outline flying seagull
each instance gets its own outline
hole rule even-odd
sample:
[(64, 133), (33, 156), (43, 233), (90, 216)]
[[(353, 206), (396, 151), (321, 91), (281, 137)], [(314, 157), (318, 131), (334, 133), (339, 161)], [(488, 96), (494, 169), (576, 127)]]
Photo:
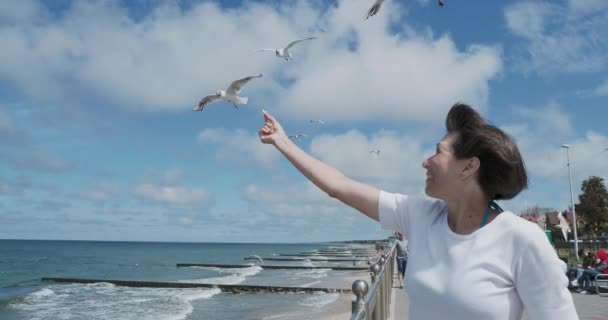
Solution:
[(443, 8), (444, 6), (444, 2), (442, 0), (438, 0), (438, 3), (439, 7)]
[(260, 74), (255, 75), (251, 76), (240, 79), (233, 82), (230, 85), (226, 90), (219, 90), (214, 94), (206, 96), (199, 101), (197, 105), (194, 106), (193, 111), (202, 111), (206, 105), (215, 101), (221, 99), (227, 102), (231, 102), (235, 108), (239, 109), (238, 108), (237, 104), (247, 104), (249, 98), (237, 96), (245, 84), (246, 84), (251, 80), (255, 78), (260, 78), (264, 75)]
[(294, 135), (290, 135), (289, 138), (291, 138), (297, 141), (301, 141), (299, 140), (307, 135), (303, 134), (296, 134)]
[(372, 153), (376, 155), (377, 156), (379, 156), (380, 152), (380, 150), (371, 150), (370, 153)]
[(367, 19), (371, 17), (372, 16), (376, 15), (379, 11), (384, 0), (375, 0), (375, 2), (369, 10), (365, 19)]
[(258, 50), (258, 52), (263, 51), (270, 51), (274, 52), (277, 57), (285, 59), (286, 61), (291, 60), (293, 60), (293, 58), (290, 51), (288, 50), (291, 48), (296, 44), (303, 41), (317, 39), (317, 37), (308, 37), (310, 38), (300, 39), (292, 42), (287, 45), (286, 47), (278, 49), (272, 48), (267, 48)]
[(559, 226), (561, 230), (565, 240), (567, 241), (568, 239), (567, 234), (571, 231), (568, 223), (566, 219), (561, 212), (558, 212), (558, 216), (557, 214), (559, 221), (560, 221)]

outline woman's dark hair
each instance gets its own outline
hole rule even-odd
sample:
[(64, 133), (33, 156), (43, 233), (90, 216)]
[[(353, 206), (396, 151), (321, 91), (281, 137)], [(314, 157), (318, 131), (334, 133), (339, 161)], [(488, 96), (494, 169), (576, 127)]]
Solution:
[(490, 200), (512, 199), (524, 189), (527, 188), (528, 180), (524, 162), (517, 147), (512, 138), (501, 130), (484, 120), (479, 113), (466, 104), (456, 103), (450, 110), (446, 119), (446, 128), (449, 134), (455, 133), (455, 139), (452, 146), (456, 159), (463, 159), (476, 157), (481, 161), (477, 179), (482, 190)]

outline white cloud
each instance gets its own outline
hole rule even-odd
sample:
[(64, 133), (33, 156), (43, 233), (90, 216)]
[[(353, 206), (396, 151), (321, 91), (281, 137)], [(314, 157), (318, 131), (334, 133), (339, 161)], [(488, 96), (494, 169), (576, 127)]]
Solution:
[(77, 196), (82, 199), (94, 202), (99, 204), (103, 204), (107, 203), (116, 197), (119, 192), (118, 188), (115, 184), (106, 181), (102, 181), (89, 190), (83, 190), (77, 193)]
[(548, 23), (547, 19), (556, 14), (560, 9), (558, 6), (545, 2), (540, 3), (536, 2), (520, 2), (509, 7), (505, 12), (505, 18), (509, 29), (515, 34), (522, 37), (533, 39), (541, 36), (545, 32), (546, 24)]
[(211, 143), (216, 145), (215, 157), (217, 161), (226, 161), (234, 163), (241, 163), (249, 165), (253, 163), (266, 168), (270, 168), (275, 164), (279, 157), (279, 153), (272, 147), (261, 143), (256, 133), (250, 133), (243, 129), (230, 130), (222, 129), (205, 129), (198, 134), (198, 141), (204, 143)]
[[(255, 210), (247, 214), (248, 219), (251, 214), (259, 223), (257, 229), (263, 228), (264, 233), (271, 233), (279, 235), (278, 239), (287, 239), (301, 241), (323, 241), (323, 239), (353, 239), (385, 237), (389, 232), (381, 229), (379, 224), (353, 209), (326, 195), (310, 182), (294, 183), (286, 187), (275, 188), (256, 185), (249, 185), (244, 188), (243, 197)], [(252, 226), (242, 223), (242, 214), (233, 221), (251, 231)], [(255, 238), (264, 237), (264, 235), (257, 235)]]
[(12, 133), (16, 129), (14, 125), (13, 126), (13, 121), (11, 116), (7, 111), (0, 107), (0, 134), (8, 134)]
[[(325, 134), (314, 136), (310, 144), (311, 154), (326, 163), (335, 167), (346, 175), (356, 180), (368, 183), (382, 189), (397, 192), (413, 194), (423, 194), (425, 170), (420, 166), (423, 160), (430, 151), (423, 152), (420, 141), (409, 136), (386, 130), (381, 130), (368, 136), (358, 130), (351, 130), (342, 134), (333, 135)], [(281, 183), (279, 187), (263, 186), (252, 184), (244, 188), (243, 195), (244, 199), (258, 209), (278, 217), (306, 217), (307, 220), (316, 221), (314, 217), (324, 217), (332, 221), (338, 217), (349, 224), (364, 223), (365, 219), (360, 220), (355, 210), (330, 197), (310, 182), (303, 183), (289, 181)], [(381, 150), (379, 157), (370, 153), (370, 150)]]
[[(385, 130), (379, 131), (368, 137), (358, 130), (352, 130), (343, 134), (335, 135), (320, 135), (314, 138), (311, 143), (311, 153), (327, 163), (336, 167), (348, 176), (371, 183), (380, 187), (402, 192), (420, 192), (423, 188), (425, 174), (421, 164), (429, 152), (422, 149), (421, 140), (411, 136)], [(370, 150), (380, 150), (379, 156), (370, 153)], [(438, 141), (440, 136), (430, 141)]]
[(595, 87), (590, 89), (579, 90), (577, 93), (582, 96), (585, 97), (593, 96), (600, 97), (604, 97), (608, 96), (608, 79), (606, 79)]
[(18, 144), (23, 145), (28, 141), (28, 137), (26, 133), (15, 124), (15, 120), (9, 111), (4, 108), (0, 105), (0, 142), (11, 144)]
[(608, 137), (598, 133), (588, 132), (582, 137), (575, 137), (568, 116), (557, 103), (550, 102), (546, 107), (532, 109), (521, 109), (517, 111), (524, 121), (501, 127), (515, 138), (521, 151), (529, 171), (535, 178), (546, 179), (550, 181), (563, 181), (567, 178), (566, 163), (566, 151), (560, 146), (567, 143), (571, 145), (570, 154), (570, 159), (576, 171), (576, 177), (580, 178), (573, 182), (576, 186), (578, 181), (584, 179), (591, 175), (608, 177), (608, 167), (604, 164), (608, 163), (608, 152), (602, 152), (608, 145)]
[(13, 167), (22, 169), (56, 173), (69, 171), (74, 168), (74, 164), (59, 154), (55, 154), (41, 149), (34, 149), (16, 153), (6, 153), (4, 154), (0, 153), (0, 159)]
[(570, 1), (570, 5), (562, 5), (539, 1), (530, 1), (517, 3), (506, 7), (504, 13), (509, 30), (524, 40), (524, 46), (521, 52), (513, 57), (515, 68), (525, 72), (536, 72), (540, 74), (571, 73), (596, 72), (606, 68), (608, 61), (608, 9), (608, 5), (591, 0), (583, 1)]
[(184, 174), (183, 170), (179, 168), (168, 169), (164, 174), (164, 179), (165, 183), (169, 184), (173, 184), (179, 182), (182, 178)]
[(568, 2), (570, 10), (578, 15), (582, 15), (594, 12), (608, 8), (608, 2), (604, 0), (569, 0)]
[(36, 1), (26, 0), (21, 1), (12, 2), (0, 2), (0, 21), (7, 23), (12, 23), (29, 21), (37, 16), (41, 14), (40, 7)]
[(211, 195), (207, 190), (200, 188), (189, 188), (178, 186), (171, 186), (148, 184), (139, 184), (134, 188), (133, 193), (139, 197), (146, 200), (150, 200), (171, 205), (180, 205), (203, 204), (209, 202), (211, 199)]
[(556, 134), (560, 136), (567, 136), (573, 133), (573, 128), (568, 113), (562, 110), (562, 108), (556, 101), (551, 101), (545, 106), (538, 108), (525, 108), (523, 107), (513, 110), (522, 117), (527, 120), (526, 123), (531, 123), (535, 128), (536, 133), (540, 136), (555, 136)]
[[(497, 76), (502, 66), (500, 50), (492, 46), (472, 45), (464, 51), (459, 50), (448, 35), (434, 39), (425, 32), (421, 36), (400, 19), (406, 10), (390, 10), (399, 3), (386, 2), (382, 14), (367, 22), (361, 18), (370, 5), (369, 1), (339, 1), (338, 6), (320, 6), (317, 2), (300, 0), (274, 7), (260, 2), (245, 3), (243, 7), (233, 10), (223, 9), (213, 2), (197, 4), (187, 11), (183, 11), (174, 3), (163, 3), (138, 22), (129, 17), (127, 10), (107, 2), (76, 2), (59, 17), (48, 18), (41, 6), (37, 9), (12, 10), (0, 6), (2, 15), (11, 15), (17, 23), (0, 26), (4, 47), (0, 54), (0, 78), (16, 83), (25, 93), (36, 99), (70, 99), (74, 92), (83, 92), (128, 108), (188, 110), (203, 95), (221, 88), (236, 78), (260, 72), (268, 76), (248, 86), (242, 94), (252, 96), (251, 103), (255, 105), (273, 103), (292, 117), (319, 115), (333, 119), (351, 120), (380, 119), (409, 120), (426, 119), (448, 108), (455, 100), (463, 100), (484, 108), (488, 94), (488, 82)], [(291, 40), (307, 35), (318, 35), (320, 39), (295, 47), (295, 61), (285, 63), (268, 54), (254, 52), (261, 47), (281, 45)], [(390, 33), (390, 25), (398, 22), (402, 30), (400, 35)]]
[(295, 184), (279, 190), (272, 188), (264, 187), (252, 184), (245, 187), (243, 194), (245, 200), (258, 206), (263, 206), (267, 212), (277, 216), (309, 216), (320, 214), (322, 215), (336, 213), (342, 205), (339, 201), (331, 198), (311, 183), (307, 182), (303, 184)]

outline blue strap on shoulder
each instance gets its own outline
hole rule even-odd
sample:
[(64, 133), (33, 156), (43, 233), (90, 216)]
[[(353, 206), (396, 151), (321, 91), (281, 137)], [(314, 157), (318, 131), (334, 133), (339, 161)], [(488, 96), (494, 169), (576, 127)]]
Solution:
[(487, 220), (492, 209), (499, 212), (499, 213), (503, 212), (503, 210), (497, 203), (492, 200), (493, 201), (489, 201), (488, 206), (485, 212), (481, 223), (480, 228), (484, 226), (487, 222)]

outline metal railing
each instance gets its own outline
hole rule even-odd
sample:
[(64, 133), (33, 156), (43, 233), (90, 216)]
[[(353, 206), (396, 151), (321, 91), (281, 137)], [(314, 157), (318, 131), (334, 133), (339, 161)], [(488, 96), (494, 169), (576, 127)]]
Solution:
[(371, 289), (366, 281), (362, 280), (357, 280), (353, 282), (352, 287), (353, 292), (357, 298), (352, 303), (352, 311), (351, 320), (381, 320), (388, 319), (390, 315), (390, 308), (392, 296), (393, 276), (396, 256), (395, 243), (387, 252), (383, 253), (380, 259), (375, 264), (370, 267), (371, 273)]

